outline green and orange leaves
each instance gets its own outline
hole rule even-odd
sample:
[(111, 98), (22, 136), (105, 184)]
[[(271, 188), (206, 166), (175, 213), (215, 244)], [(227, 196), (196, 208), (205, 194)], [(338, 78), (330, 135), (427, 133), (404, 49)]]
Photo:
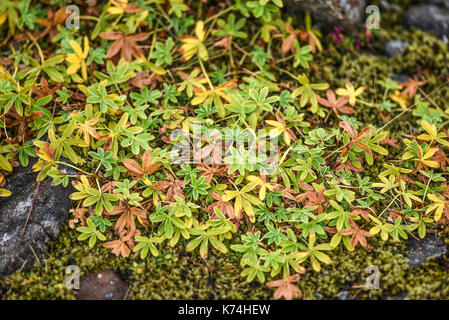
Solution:
[(312, 108), (311, 109), (313, 113), (317, 113), (318, 109), (318, 99), (317, 95), (315, 91), (320, 91), (328, 89), (329, 85), (326, 83), (311, 84), (309, 80), (305, 74), (301, 75), (298, 75), (297, 79), (301, 86), (296, 89), (291, 93), (291, 97), (295, 99), (300, 95), (300, 106), (303, 107), (309, 102)]
[(76, 127), (77, 129), (76, 136), (81, 137), (86, 145), (90, 145), (91, 141), (91, 137), (95, 139), (100, 139), (100, 135), (98, 134), (96, 126), (99, 122), (101, 118), (98, 114), (93, 115), (93, 109), (91, 104), (86, 104), (85, 111), (85, 116), (81, 113), (74, 113), (73, 115), (76, 121)]
[(326, 264), (330, 264), (332, 261), (330, 257), (326, 254), (321, 251), (328, 251), (332, 249), (329, 243), (320, 244), (316, 244), (316, 236), (314, 232), (312, 232), (309, 237), (308, 243), (307, 250), (298, 252), (297, 254), (298, 262), (301, 263), (306, 260), (310, 259), (313, 270), (317, 272), (321, 272), (321, 266), (320, 262)]
[(83, 200), (82, 204), (84, 208), (85, 207), (95, 206), (95, 212), (97, 215), (101, 215), (105, 209), (108, 212), (112, 212), (113, 206), (111, 202), (118, 201), (119, 198), (115, 195), (111, 193), (98, 189), (91, 187), (89, 181), (86, 176), (83, 175), (80, 182), (74, 184), (74, 188), (78, 191), (71, 194), (70, 197), (73, 200)]
[(356, 90), (352, 84), (353, 83), (347, 82), (346, 84), (346, 88), (340, 88), (336, 90), (336, 92), (339, 96), (348, 97), (350, 105), (355, 106), (357, 98), (360, 95), (364, 92), (366, 88), (364, 87), (360, 87)]
[(384, 132), (378, 134), (374, 136), (371, 135), (371, 130), (369, 126), (366, 127), (361, 130), (360, 133), (356, 130), (353, 124), (341, 121), (339, 125), (345, 130), (349, 137), (349, 139), (344, 138), (345, 146), (343, 147), (342, 156), (345, 157), (350, 151), (354, 150), (357, 152), (363, 152), (366, 160), (369, 165), (372, 165), (374, 161), (373, 155), (373, 151), (380, 154), (385, 156), (388, 155), (388, 150), (380, 146), (379, 147), (379, 143), (387, 137), (388, 133)]
[(448, 218), (449, 220), (449, 200), (442, 199), (432, 194), (428, 194), (427, 196), (433, 203), (427, 209), (425, 214), (427, 215), (434, 211), (434, 219), (436, 222), (440, 220), (443, 214), (444, 213), (447, 219)]
[(188, 75), (182, 71), (178, 71), (178, 74), (183, 81), (180, 83), (177, 91), (180, 92), (186, 91), (188, 97), (192, 97), (194, 92), (202, 92), (206, 91), (206, 89), (203, 84), (207, 83), (207, 79), (203, 76), (199, 76), (200, 72), (200, 68), (194, 68), (192, 72)]
[(436, 142), (444, 146), (449, 147), (449, 143), (446, 139), (448, 138), (446, 134), (442, 132), (438, 133), (436, 126), (427, 122), (427, 121), (423, 120), (421, 123), (422, 126), (426, 132), (426, 134), (422, 134), (418, 136), (418, 139), (426, 141), (430, 141), (430, 143)]
[(242, 209), (249, 218), (251, 222), (255, 222), (254, 208), (253, 205), (257, 205), (258, 206), (263, 204), (258, 198), (254, 196), (249, 193), (251, 191), (255, 188), (257, 184), (252, 183), (247, 185), (239, 190), (227, 190), (222, 197), (222, 201), (229, 201), (235, 198), (234, 205), (234, 209), (235, 215), (238, 220), (241, 218)]
[(229, 89), (236, 87), (238, 81), (234, 80), (230, 80), (218, 86), (217, 86), (210, 90), (206, 91), (201, 91), (195, 92), (195, 95), (191, 102), (192, 105), (194, 106), (202, 104), (211, 104), (217, 107), (219, 117), (223, 118), (226, 112), (225, 107), (224, 101), (230, 102), (232, 101), (231, 97), (228, 92)]
[(271, 128), (269, 128), (269, 135), (272, 137), (276, 137), (282, 135), (286, 144), (290, 145), (292, 141), (296, 141), (298, 139), (297, 138), (292, 129), (288, 128), (287, 129), (287, 125), (285, 121), (277, 111), (276, 116), (276, 121), (272, 120), (266, 120), (265, 122), (271, 126)]
[(408, 150), (402, 156), (402, 160), (412, 160), (417, 162), (414, 172), (416, 172), (421, 169), (425, 169), (427, 172), (428, 167), (433, 168), (439, 168), (440, 164), (432, 159), (432, 158), (438, 150), (438, 148), (431, 148), (430, 145), (424, 147), (424, 151), (422, 146), (415, 140), (411, 142), (407, 140), (404, 142), (408, 145)]

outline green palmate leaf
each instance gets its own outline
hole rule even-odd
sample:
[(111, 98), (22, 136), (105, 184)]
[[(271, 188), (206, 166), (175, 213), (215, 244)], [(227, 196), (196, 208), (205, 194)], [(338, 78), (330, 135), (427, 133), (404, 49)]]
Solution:
[(89, 247), (93, 247), (95, 244), (97, 240), (104, 241), (106, 240), (106, 238), (101, 232), (97, 230), (97, 228), (91, 218), (90, 218), (86, 220), (87, 224), (87, 227), (78, 227), (77, 230), (81, 233), (78, 237), (78, 240), (82, 241), (85, 240), (89, 239)]
[(305, 68), (309, 69), (309, 61), (313, 60), (313, 57), (311, 53), (312, 49), (313, 48), (309, 45), (305, 45), (307, 46), (300, 47), (299, 42), (295, 39), (294, 43), (295, 51), (296, 51), (295, 56), (295, 61), (293, 65), (295, 68), (299, 66), (300, 65)]
[(312, 107), (312, 111), (317, 111), (318, 103), (318, 99), (315, 91), (320, 91), (328, 89), (329, 85), (325, 83), (315, 84), (311, 84), (309, 80), (306, 75), (299, 75), (298, 80), (301, 86), (294, 90), (291, 94), (291, 98), (296, 98), (300, 95), (300, 106), (303, 107), (309, 102)]
[(136, 236), (135, 238), (137, 243), (133, 250), (135, 252), (140, 252), (140, 256), (143, 260), (147, 255), (149, 251), (150, 252), (152, 256), (156, 257), (159, 256), (159, 252), (156, 246), (156, 245), (161, 243), (164, 239), (161, 237), (150, 237), (150, 238), (143, 236)]

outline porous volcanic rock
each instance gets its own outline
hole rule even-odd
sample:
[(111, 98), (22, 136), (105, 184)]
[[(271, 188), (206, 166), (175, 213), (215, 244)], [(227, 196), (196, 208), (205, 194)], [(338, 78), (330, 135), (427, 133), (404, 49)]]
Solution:
[(311, 13), (316, 20), (323, 22), (329, 25), (344, 25), (346, 26), (355, 25), (361, 22), (363, 17), (365, 16), (366, 4), (366, 0), (288, 0), (286, 4), (289, 10), (298, 11), (307, 11)]
[(110, 270), (105, 270), (90, 274), (85, 278), (81, 281), (80, 288), (77, 297), (78, 300), (121, 300), (125, 299), (127, 290), (128, 288), (128, 284), (117, 276), (117, 274)]
[(414, 6), (408, 10), (405, 14), (405, 20), (407, 25), (426, 31), (433, 32), (439, 37), (447, 40), (449, 37), (449, 9), (444, 6), (439, 6), (428, 4), (423, 4)]
[[(37, 195), (33, 204), (33, 199), (37, 184), (37, 173), (31, 171), (31, 166), (15, 168), (12, 174), (6, 176), (6, 184), (4, 188), (12, 192), (11, 197), (0, 198), (0, 279), (20, 268), (25, 270), (31, 267), (36, 261), (36, 257), (47, 251), (47, 242), (56, 239), (62, 224), (69, 215), (69, 211), (71, 207), (71, 201), (68, 196), (74, 190), (70, 183), (67, 189), (61, 185), (53, 187), (51, 177), (41, 182)], [(33, 209), (22, 243), (18, 246), (29, 211), (32, 205)]]

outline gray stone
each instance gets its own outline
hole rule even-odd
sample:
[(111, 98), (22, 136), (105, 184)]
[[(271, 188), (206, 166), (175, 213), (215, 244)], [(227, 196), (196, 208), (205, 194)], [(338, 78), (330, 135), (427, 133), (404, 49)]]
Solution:
[(315, 297), (318, 299), (323, 299), (324, 297), (324, 295), (318, 292), (316, 294), (315, 292)]
[(405, 300), (407, 298), (408, 294), (407, 290), (406, 292), (403, 293), (398, 295), (392, 296), (388, 296), (382, 298), (385, 300)]
[(27, 217), (32, 204), (37, 183), (36, 181), (37, 173), (32, 172), (31, 166), (15, 168), (12, 174), (6, 176), (6, 188), (12, 192), (11, 197), (0, 198), (0, 279), (20, 268), (25, 270), (31, 267), (36, 261), (35, 255), (39, 256), (47, 250), (47, 242), (56, 239), (62, 224), (67, 217), (71, 206), (69, 195), (74, 190), (70, 183), (68, 189), (61, 186), (52, 186), (52, 179), (48, 178), (41, 182), (39, 189), (22, 243), (18, 246)]
[(383, 9), (395, 11), (395, 10), (399, 10), (401, 7), (400, 5), (393, 3), (391, 3), (386, 0), (380, 0), (380, 3)]
[(393, 80), (399, 83), (404, 83), (408, 81), (409, 80), (409, 76), (405, 74), (400, 74), (392, 73), (391, 78)]
[(110, 270), (105, 270), (90, 274), (85, 278), (81, 282), (80, 289), (77, 295), (77, 300), (121, 300), (125, 299), (127, 290), (128, 288), (128, 284), (117, 276), (117, 274)]
[(409, 44), (409, 43), (404, 41), (398, 40), (390, 40), (386, 45), (385, 50), (388, 57), (392, 58), (399, 55), (403, 53), (405, 49)]
[(436, 34), (440, 38), (444, 39), (449, 37), (449, 8), (440, 7), (435, 5), (424, 4), (415, 6), (408, 10), (405, 14), (405, 20), (408, 25), (422, 30), (432, 32)]
[(348, 300), (348, 299), (350, 295), (350, 291), (348, 291), (344, 290), (344, 291), (339, 292), (337, 296), (337, 299), (340, 300)]
[(447, 8), (449, 8), (449, 0), (432, 0), (431, 3), (437, 5), (443, 6)]
[(439, 258), (447, 252), (447, 247), (442, 239), (435, 235), (428, 235), (423, 239), (418, 241), (412, 237), (409, 241), (407, 251), (407, 257), (409, 266), (416, 267), (427, 261), (427, 259), (434, 258)]
[(366, 4), (366, 0), (287, 0), (287, 6), (293, 10), (304, 10), (310, 12), (316, 20), (324, 22), (330, 25), (355, 25), (359, 23), (365, 15)]

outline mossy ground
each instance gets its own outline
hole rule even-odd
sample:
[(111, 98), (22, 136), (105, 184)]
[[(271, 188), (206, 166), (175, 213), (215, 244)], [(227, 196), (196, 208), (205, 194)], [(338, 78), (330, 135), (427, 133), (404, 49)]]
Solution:
[[(102, 247), (89, 248), (80, 244), (76, 239), (76, 233), (65, 226), (57, 241), (50, 243), (50, 252), (29, 271), (25, 272), (18, 271), (0, 283), (2, 299), (75, 299), (77, 291), (67, 289), (65, 285), (66, 269), (68, 265), (77, 265), (80, 269), (82, 278), (92, 272), (107, 269), (115, 270), (118, 275), (129, 283), (128, 298), (133, 299), (269, 299), (273, 293), (270, 289), (255, 282), (248, 284), (239, 276), (240, 272), (237, 258), (231, 254), (218, 256), (212, 255), (206, 260), (201, 259), (198, 255), (185, 253), (182, 249), (165, 249), (160, 257), (148, 259), (143, 262), (139, 259), (128, 259), (118, 258)], [(403, 241), (398, 242), (369, 239), (370, 249), (357, 249), (353, 253), (341, 248), (330, 253), (333, 262), (318, 274), (312, 271), (305, 274), (302, 278), (299, 285), (306, 299), (338, 298), (340, 292), (345, 291), (349, 293), (348, 298), (365, 299), (376, 299), (399, 296), (406, 296), (411, 299), (447, 299), (449, 295), (449, 279), (447, 275), (449, 264), (449, 257), (445, 256), (438, 259), (432, 259), (416, 268), (408, 267), (405, 256), (407, 243)], [(360, 289), (368, 275), (364, 272), (369, 265), (378, 266), (380, 271), (380, 288), (371, 290)], [(440, 236), (447, 235), (447, 231), (440, 230)]]
[[(187, 254), (180, 245), (175, 249), (165, 248), (158, 258), (139, 259), (136, 254), (126, 259), (116, 257), (108, 250), (96, 245), (93, 249), (76, 240), (77, 234), (66, 224), (58, 239), (49, 245), (49, 252), (27, 272), (18, 271), (0, 282), (0, 298), (5, 299), (76, 299), (76, 291), (65, 288), (66, 267), (70, 265), (77, 265), (81, 271), (81, 277), (98, 270), (113, 269), (129, 284), (128, 298), (135, 299), (268, 299), (272, 297), (272, 290), (255, 282), (248, 285), (240, 275), (239, 259), (232, 254), (222, 255), (211, 254), (206, 261), (195, 254)], [(352, 253), (340, 247), (330, 253), (333, 262), (319, 273), (311, 271), (302, 276), (299, 286), (306, 299), (337, 298), (340, 291), (349, 291), (349, 298), (374, 299), (399, 296), (411, 299), (449, 299), (448, 256), (431, 260), (416, 268), (407, 267), (406, 252), (407, 242), (382, 241), (377, 239), (369, 239), (370, 249), (358, 248)], [(432, 76), (429, 80), (429, 85), (435, 88), (449, 78), (449, 53), (447, 46), (430, 34), (415, 30), (409, 30), (399, 25), (400, 12), (383, 16), (390, 26), (388, 30), (382, 28), (376, 36), (371, 49), (358, 51), (331, 48), (321, 55), (316, 57), (314, 63), (320, 71), (312, 77), (310, 81), (323, 80), (330, 83), (331, 87), (342, 87), (347, 80), (367, 87), (368, 100), (373, 101), (382, 95), (375, 81), (395, 75), (413, 76), (426, 69)], [(404, 133), (413, 133), (416, 120), (410, 111), (388, 127), (392, 138), (401, 138)], [(383, 49), (388, 39), (401, 39), (411, 44), (402, 55), (392, 59), (385, 57)], [(380, 289), (367, 291), (361, 288), (367, 275), (364, 270), (370, 265), (377, 265), (380, 270)], [(367, 107), (363, 112), (357, 112), (356, 117), (364, 122), (380, 126), (385, 123), (378, 113)], [(443, 109), (449, 109), (449, 88), (443, 88), (434, 97), (434, 101)], [(377, 176), (378, 168), (374, 166), (366, 171), (373, 177)], [(448, 245), (447, 230), (438, 230), (445, 240)], [(288, 64), (282, 67), (295, 73)], [(338, 125), (329, 121), (328, 126)]]

